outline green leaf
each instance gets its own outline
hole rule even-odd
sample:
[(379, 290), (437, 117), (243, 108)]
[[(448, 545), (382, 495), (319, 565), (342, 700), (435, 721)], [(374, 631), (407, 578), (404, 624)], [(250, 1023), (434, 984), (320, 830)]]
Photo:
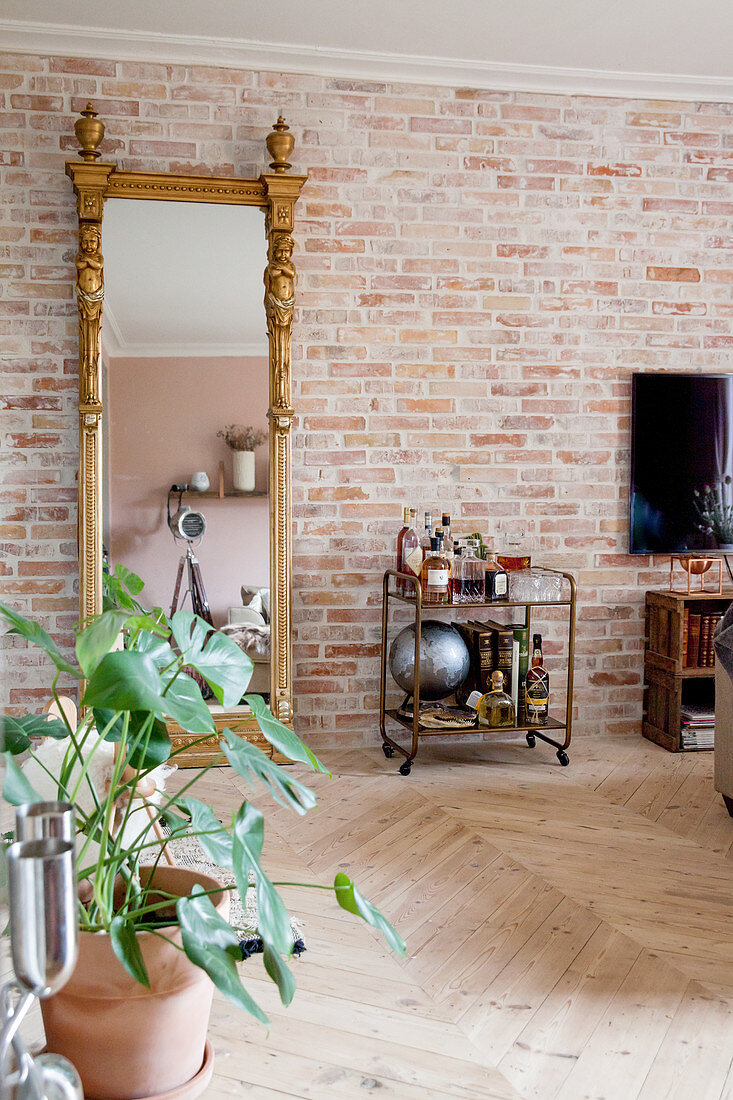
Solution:
[(112, 947), (116, 957), (130, 975), (143, 986), (150, 988), (150, 980), (148, 974), (132, 921), (126, 919), (120, 915), (116, 915), (112, 920), (109, 929)]
[(3, 797), (10, 804), (16, 806), (42, 801), (42, 797), (36, 792), (15, 761), (12, 753), (5, 751), (6, 773), (3, 791)]
[(121, 564), (115, 564), (113, 571), (104, 570), (102, 578), (104, 610), (109, 610), (117, 608), (125, 608), (131, 611), (145, 611), (131, 596), (139, 595), (145, 585), (138, 576)]
[(176, 800), (176, 805), (188, 813), (191, 819), (192, 830), (198, 834), (197, 839), (200, 845), (217, 865), (226, 868), (232, 868), (232, 838), (228, 831), (215, 816), (211, 808), (195, 798), (187, 797)]
[(249, 883), (249, 870), (255, 872), (258, 913), (258, 930), (265, 945), (282, 954), (291, 955), (293, 945), (289, 916), (280, 895), (261, 867), (260, 859), (264, 840), (264, 817), (258, 809), (245, 803), (237, 812), (234, 822), (233, 855), (233, 868), (239, 892), (244, 904)]
[(137, 639), (135, 643), (135, 649), (140, 652), (146, 653), (154, 662), (159, 669), (166, 668), (178, 660), (178, 656), (174, 651), (167, 640), (151, 632), (144, 631)]
[(245, 700), (254, 714), (262, 734), (273, 747), (291, 760), (306, 763), (315, 771), (327, 774), (331, 774), (315, 755), (297, 736), (294, 732), (280, 722), (272, 713), (260, 695), (246, 695)]
[(238, 704), (250, 680), (253, 667), (251, 659), (226, 635), (213, 629), (200, 618), (187, 611), (178, 611), (172, 616), (171, 623), (174, 638), (186, 665), (190, 665), (206, 679), (220, 704), (228, 707)]
[(20, 717), (8, 715), (0, 715), (0, 751), (8, 751), (15, 755), (19, 754), (29, 748), (31, 743), (30, 738), (51, 737), (55, 739), (62, 739), (68, 736), (68, 730), (65, 724), (61, 719), (44, 715), (37, 715), (33, 714)]
[(49, 634), (38, 624), (29, 620), (0, 601), (0, 615), (12, 625), (8, 633), (19, 634), (41, 649), (50, 657), (57, 669), (78, 678), (82, 677), (81, 671), (65, 659)]
[(278, 987), (282, 1004), (286, 1006), (291, 1003), (296, 989), (295, 979), (289, 968), (278, 954), (265, 945), (263, 951), (265, 969), (272, 980)]
[(178, 919), (181, 926), (183, 947), (188, 958), (207, 973), (219, 991), (229, 999), (265, 1025), (269, 1020), (243, 986), (237, 970), (235, 958), (241, 958), (237, 934), (217, 912), (209, 897), (202, 894), (199, 887), (195, 887), (191, 897), (178, 899), (177, 908)]
[(116, 579), (134, 596), (140, 595), (144, 587), (144, 583), (140, 577), (121, 563), (115, 564), (113, 572)]
[(345, 873), (339, 872), (336, 876), (334, 882), (334, 888), (338, 904), (344, 909), (360, 917), (367, 923), (383, 933), (390, 947), (400, 955), (406, 954), (406, 945), (394, 928), (378, 910), (360, 894), (357, 888)]
[(109, 652), (130, 616), (128, 612), (119, 610), (105, 611), (93, 620), (81, 630), (76, 639), (76, 653), (79, 664), (86, 678), (90, 677), (103, 657)]
[(82, 701), (84, 706), (121, 711), (133, 711), (146, 710), (161, 715), (163, 708), (160, 677), (153, 661), (146, 655), (133, 650), (123, 650), (109, 653), (102, 658), (90, 679)]
[(223, 731), (220, 747), (233, 769), (252, 784), (256, 778), (260, 779), (276, 802), (284, 806), (291, 808), (301, 816), (316, 805), (316, 797), (314, 793), (286, 770), (278, 765), (256, 746), (239, 737), (229, 729)]
[(204, 701), (199, 687), (186, 673), (180, 673), (167, 689), (163, 702), (165, 713), (189, 733), (216, 733), (216, 727), (211, 712)]
[[(137, 770), (153, 768), (165, 762), (171, 754), (171, 744), (165, 723), (157, 718), (153, 718), (149, 734), (142, 734), (146, 723), (150, 723), (151, 715), (149, 711), (133, 711), (129, 712), (127, 762)], [(110, 726), (116, 711), (103, 708), (94, 708), (93, 712), (96, 728), (101, 735), (107, 729), (105, 740), (115, 744), (120, 741), (124, 727), (124, 715), (120, 713), (114, 724)]]

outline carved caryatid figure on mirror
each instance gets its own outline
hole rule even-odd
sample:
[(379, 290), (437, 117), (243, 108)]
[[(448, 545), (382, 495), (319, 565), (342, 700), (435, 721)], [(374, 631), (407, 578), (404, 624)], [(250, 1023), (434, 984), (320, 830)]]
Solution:
[(274, 406), (278, 408), (289, 408), (290, 356), (290, 337), (295, 300), (296, 270), (291, 258), (294, 246), (293, 238), (287, 233), (273, 233), (270, 240), (269, 261), (264, 273), (265, 295), (265, 304), (268, 332), (272, 345), (272, 360), (274, 368)]
[(81, 223), (79, 234), (79, 250), (76, 257), (77, 281), (77, 296), (79, 323), (80, 402), (86, 405), (101, 405), (98, 391), (99, 367), (101, 351), (101, 317), (104, 295), (103, 268), (103, 257), (101, 251), (101, 234), (96, 223)]

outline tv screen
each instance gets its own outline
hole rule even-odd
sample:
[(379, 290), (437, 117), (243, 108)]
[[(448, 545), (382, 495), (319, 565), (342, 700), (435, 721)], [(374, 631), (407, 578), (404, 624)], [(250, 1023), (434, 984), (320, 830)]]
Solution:
[(731, 516), (730, 508), (733, 503), (733, 375), (651, 374), (633, 375), (630, 517), (630, 550), (631, 554), (674, 553), (718, 548), (730, 541), (711, 516)]

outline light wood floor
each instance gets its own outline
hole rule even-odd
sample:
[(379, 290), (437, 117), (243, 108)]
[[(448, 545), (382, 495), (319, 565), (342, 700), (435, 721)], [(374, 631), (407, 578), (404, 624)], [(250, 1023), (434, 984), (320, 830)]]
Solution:
[[(308, 951), (294, 966), (299, 988), (291, 1008), (282, 1009), (256, 958), (245, 965), (250, 989), (271, 1015), (269, 1036), (219, 999), (212, 1018), (218, 1070), (208, 1097), (336, 1097), (350, 1100), (369, 1094), (413, 1100), (442, 1097), (625, 1100), (733, 1100), (733, 823), (712, 787), (712, 753), (673, 756), (641, 739), (583, 739), (573, 743), (570, 768), (560, 768), (552, 750), (507, 741), (484, 746), (426, 745), (407, 779), (379, 750), (324, 753), (335, 775), (315, 779), (321, 805), (303, 820), (276, 808), (269, 818), (268, 867), (275, 877), (327, 883), (344, 868), (397, 926), (408, 943), (408, 959), (393, 958), (373, 932), (341, 914), (321, 891), (287, 889), (289, 908), (304, 919)], [(221, 770), (210, 781), (210, 793), (223, 811), (243, 781)]]
[[(405, 961), (391, 955), (372, 931), (339, 910), (327, 893), (299, 888), (283, 890), (292, 912), (304, 920), (308, 952), (293, 963), (299, 988), (291, 1007), (283, 1009), (256, 956), (243, 965), (246, 983), (271, 1017), (270, 1034), (217, 995), (210, 1033), (216, 1049), (216, 1075), (206, 1099), (290, 1097), (355, 1099), (367, 1095), (408, 1100), (523, 1098), (577, 1100), (733, 1100), (733, 823), (712, 787), (712, 753), (673, 756), (639, 738), (582, 739), (572, 743), (570, 768), (560, 768), (552, 750), (514, 740), (479, 746), (425, 744), (409, 777), (401, 777), (379, 749), (323, 753), (334, 777), (310, 777), (321, 804), (303, 820), (268, 802), (267, 868), (275, 879), (327, 883), (343, 868), (398, 927), (409, 946)], [(248, 787), (224, 768), (205, 778), (196, 794), (211, 798), (223, 816)]]

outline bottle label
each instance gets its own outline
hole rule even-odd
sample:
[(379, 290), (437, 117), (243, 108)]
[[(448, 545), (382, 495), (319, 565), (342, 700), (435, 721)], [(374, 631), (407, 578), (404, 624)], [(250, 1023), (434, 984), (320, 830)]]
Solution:
[(466, 700), (466, 706), (472, 709), (477, 710), (479, 703), (483, 696), (481, 692), (475, 690), (471, 692)]
[(423, 559), (422, 549), (419, 547), (415, 547), (404, 557), (403, 562), (405, 569), (402, 571), (410, 571), (418, 577), (421, 570)]
[(497, 572), (494, 581), (494, 592), (497, 597), (501, 596), (502, 597), (508, 595), (508, 578), (506, 573)]
[(449, 569), (434, 569), (428, 568), (427, 573), (427, 584), (432, 587), (447, 588), (449, 584), (450, 573)]

